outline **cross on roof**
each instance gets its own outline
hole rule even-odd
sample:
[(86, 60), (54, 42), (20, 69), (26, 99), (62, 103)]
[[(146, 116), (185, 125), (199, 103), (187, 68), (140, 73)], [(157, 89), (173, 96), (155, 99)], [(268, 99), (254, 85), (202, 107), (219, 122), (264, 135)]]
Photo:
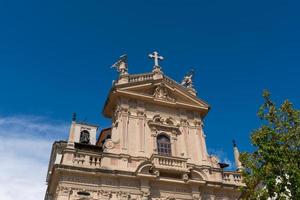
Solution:
[(160, 67), (158, 63), (159, 60), (163, 60), (164, 58), (158, 54), (159, 53), (155, 51), (151, 54), (149, 54), (149, 58), (152, 58), (154, 61), (154, 67)]

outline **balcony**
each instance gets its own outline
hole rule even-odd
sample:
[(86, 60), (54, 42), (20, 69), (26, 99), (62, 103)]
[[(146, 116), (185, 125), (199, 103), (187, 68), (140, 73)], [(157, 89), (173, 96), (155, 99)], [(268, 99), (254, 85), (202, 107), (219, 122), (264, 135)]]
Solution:
[(160, 171), (164, 171), (183, 172), (188, 172), (187, 165), (187, 159), (183, 158), (175, 157), (169, 157), (161, 155), (153, 154), (150, 159), (155, 169), (156, 169)]
[(242, 176), (240, 172), (225, 171), (224, 173), (223, 171), (223, 183), (229, 184), (242, 185), (243, 185), (242, 178)]
[(101, 158), (100, 156), (85, 154), (78, 153), (74, 153), (73, 156), (72, 160), (73, 166), (83, 167), (90, 168), (99, 168), (101, 163)]

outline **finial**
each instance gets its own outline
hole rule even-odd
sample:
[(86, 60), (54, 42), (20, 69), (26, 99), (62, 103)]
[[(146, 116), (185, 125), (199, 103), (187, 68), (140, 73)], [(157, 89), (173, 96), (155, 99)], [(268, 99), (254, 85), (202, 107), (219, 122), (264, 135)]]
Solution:
[(241, 171), (243, 168), (241, 163), (239, 159), (240, 155), (239, 151), (237, 147), (236, 142), (235, 140), (232, 140), (233, 146), (234, 157), (235, 161), (236, 169), (239, 171)]
[(152, 52), (154, 53), (148, 55), (149, 57), (150, 58), (154, 60), (154, 69), (159, 68), (160, 68), (159, 63), (158, 64), (159, 60), (163, 60), (164, 58), (163, 57), (159, 55), (157, 51)]
[(233, 147), (237, 147), (236, 141), (234, 139), (232, 140), (233, 146)]
[(129, 74), (128, 73), (127, 55), (125, 54), (124, 54), (120, 56), (118, 61), (112, 65), (112, 68), (116, 68), (119, 73), (120, 76), (125, 75)]
[(74, 121), (75, 123), (76, 119), (76, 113), (74, 113), (76, 112), (72, 113), (72, 121)]
[(181, 85), (187, 88), (193, 88), (193, 77), (195, 76), (195, 72), (194, 69), (191, 69), (184, 77), (184, 78), (181, 83)]

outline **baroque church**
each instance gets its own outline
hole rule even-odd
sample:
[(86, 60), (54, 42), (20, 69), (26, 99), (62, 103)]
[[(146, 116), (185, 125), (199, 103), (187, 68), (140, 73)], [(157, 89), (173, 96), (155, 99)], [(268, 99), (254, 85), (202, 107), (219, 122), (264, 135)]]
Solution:
[(76, 120), (76, 114), (73, 114), (68, 140), (54, 142), (51, 153), (47, 175), (47, 188), (44, 200), (201, 200), (231, 200), (238, 199), (240, 194), (239, 188), (243, 186), (241, 174), (241, 164), (238, 159), (239, 153), (235, 144), (234, 151), (236, 170), (232, 171), (226, 170), (229, 164), (219, 162), (218, 157), (207, 154), (206, 137), (203, 131), (203, 121), (210, 108), (208, 104), (197, 96), (197, 92), (193, 86), (193, 73), (188, 73), (180, 84), (164, 74), (159, 62), (164, 58), (155, 52), (148, 56), (155, 61), (151, 72), (139, 74), (128, 74), (127, 56), (123, 55), (113, 66), (119, 73), (118, 80), (114, 81), (103, 108), (103, 115), (111, 120), (111, 127), (98, 131), (98, 126)]

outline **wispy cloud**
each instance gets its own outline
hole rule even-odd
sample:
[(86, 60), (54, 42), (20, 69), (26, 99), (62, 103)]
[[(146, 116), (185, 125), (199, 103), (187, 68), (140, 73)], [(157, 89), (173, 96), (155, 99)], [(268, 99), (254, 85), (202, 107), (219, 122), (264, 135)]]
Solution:
[(64, 139), (66, 137), (68, 130), (68, 125), (62, 123), (54, 122), (42, 117), (26, 116), (0, 117), (0, 155), (1, 159), (0, 172), (0, 180), (1, 184), (0, 191), (0, 195), (1, 199), (8, 200), (22, 199), (31, 200), (40, 200), (44, 198), (44, 196), (46, 185), (45, 181), (50, 153), (51, 147), (54, 140)]

